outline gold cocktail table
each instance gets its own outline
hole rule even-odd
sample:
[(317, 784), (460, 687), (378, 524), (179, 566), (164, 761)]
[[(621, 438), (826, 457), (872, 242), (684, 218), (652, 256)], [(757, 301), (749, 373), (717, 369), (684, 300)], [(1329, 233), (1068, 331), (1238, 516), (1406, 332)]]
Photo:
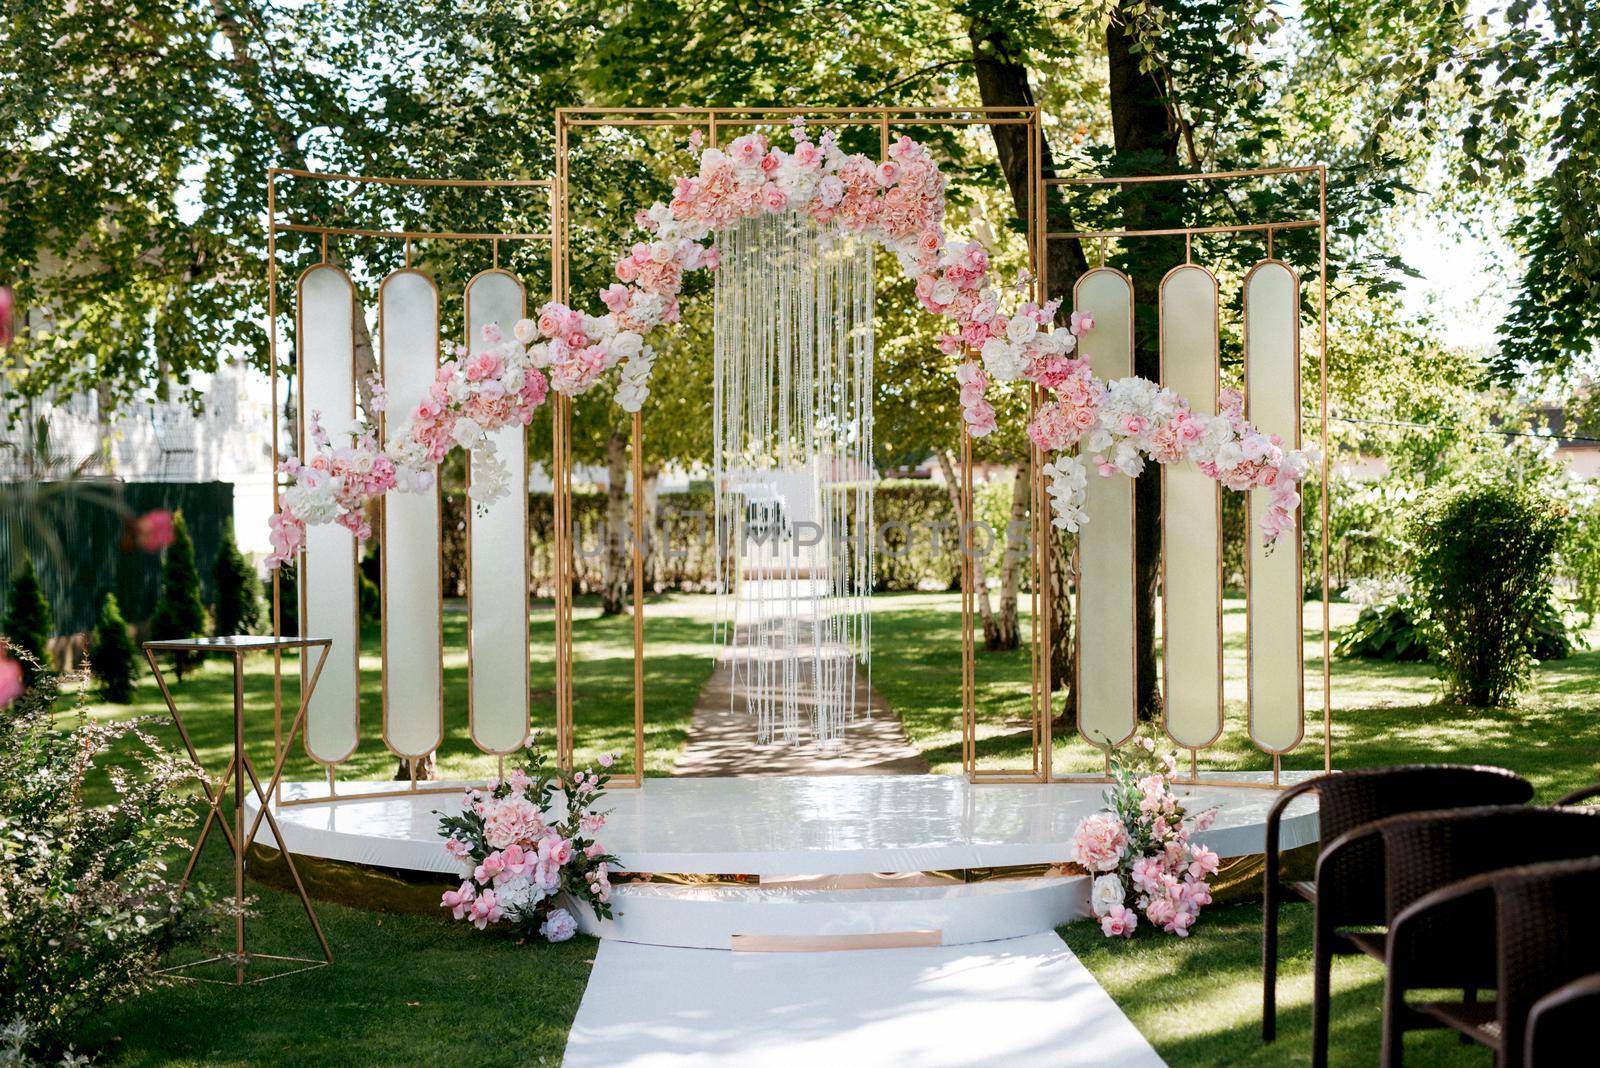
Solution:
[[(233, 857), (234, 951), (161, 970), (180, 978), (231, 985), (252, 984), (332, 964), (332, 953), (269, 802), (276, 793), (295, 737), (304, 727), (308, 706), (332, 644), (331, 639), (240, 635), (236, 636), (148, 641), (142, 648), (210, 805), (182, 878), (181, 889), (186, 889), (213, 826), (220, 826)], [(244, 884), (246, 853), (254, 842), (264, 817), (268, 824), (323, 953), (322, 959), (247, 952), (245, 943)], [(161, 653), (232, 656), (233, 661), (233, 747), (228, 766), (215, 782), (202, 765), (155, 655)], [(265, 788), (245, 750), (243, 664), (247, 653), (273, 652), (276, 681), (281, 680), (282, 652), (305, 652), (314, 648), (321, 652), (300, 697), (298, 709), (286, 738), (275, 742), (275, 763)], [(186, 970), (229, 960), (235, 965), (233, 982), (186, 974)], [(246, 978), (246, 965), (257, 959), (300, 965), (272, 974)], [(260, 805), (249, 828), (245, 831), (245, 778)]]

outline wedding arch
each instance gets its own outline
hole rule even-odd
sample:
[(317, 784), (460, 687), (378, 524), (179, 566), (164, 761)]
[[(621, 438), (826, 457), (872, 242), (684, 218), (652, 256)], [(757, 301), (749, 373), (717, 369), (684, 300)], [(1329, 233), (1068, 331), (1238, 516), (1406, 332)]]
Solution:
[[(1221, 487), (1248, 493), (1249, 737), (1275, 760), (1301, 742), (1304, 717), (1298, 486), (1311, 464), (1300, 445), (1300, 278), (1270, 247), (1278, 231), (1315, 227), (1319, 240), (1319, 347), (1326, 349), (1326, 173), (1320, 166), (1130, 179), (1058, 178), (1042, 174), (1040, 112), (1030, 108), (569, 109), (556, 112), (554, 177), (516, 182), (391, 179), (275, 169), (268, 173), (272, 366), (277, 397), (276, 235), (287, 230), (322, 236), (322, 258), (298, 277), (295, 312), (300, 424), (286, 484), (275, 488), (274, 555), (300, 562), (299, 626), (334, 637), (336, 651), (305, 714), (306, 751), (333, 776), (360, 741), (356, 556), (369, 500), (383, 508), (383, 741), (398, 757), (427, 757), (443, 741), (439, 499), (431, 471), (454, 448), (470, 453), (468, 711), (471, 739), (487, 753), (513, 752), (528, 733), (527, 584), (503, 582), (505, 560), (527, 555), (526, 470), (525, 428), (535, 409), (548, 402), (552, 421), (557, 762), (573, 764), (571, 419), (574, 404), (605, 376), (615, 375), (617, 403), (630, 413), (634, 532), (644, 529), (642, 415), (655, 359), (645, 336), (676, 319), (684, 272), (716, 268), (726, 246), (759, 266), (775, 218), (812, 241), (846, 238), (884, 246), (916, 280), (918, 302), (952, 324), (939, 345), (961, 399), (963, 769), (972, 781), (1051, 781), (1050, 602), (1042, 581), (1032, 582), (1031, 761), (1011, 768), (980, 761), (974, 618), (972, 441), (995, 429), (990, 380), (1026, 382), (1033, 471), (1030, 510), (1034, 575), (1045, 576), (1054, 528), (1079, 534), (1077, 635), (1080, 733), (1107, 751), (1134, 736), (1132, 480), (1148, 459), (1163, 464), (1165, 612), (1201, 624), (1165, 627), (1166, 734), (1194, 757), (1223, 733)], [(571, 295), (571, 138), (591, 127), (673, 127), (688, 130), (695, 166), (662, 202), (638, 213), (643, 239), (616, 261), (617, 280), (587, 312)], [(1314, 176), (1321, 196), (1316, 217), (1149, 230), (1050, 232), (1048, 199), (1066, 185), (1221, 180), (1281, 174)], [(336, 227), (276, 217), (279, 180), (441, 187), (530, 187), (550, 190), (548, 232), (471, 233)], [(1009, 286), (993, 278), (985, 248), (944, 232), (943, 174), (908, 128), (1013, 125), (1025, 131), (1029, 204), (1023, 223), (1029, 272)], [(1193, 262), (1174, 268), (1160, 284), (1162, 383), (1133, 377), (1134, 283), (1103, 262), (1105, 242), (1226, 232), (1264, 232), (1269, 254), (1244, 277), (1244, 396), (1220, 389), (1217, 276)], [(439, 288), (411, 264), (384, 277), (377, 293), (381, 374), (360, 414), (353, 356), (360, 309), (351, 280), (327, 257), (327, 241), (345, 235), (412, 241), (493, 241), (496, 265), (472, 277), (463, 290), (465, 337), (457, 358), (439, 362)], [(498, 265), (498, 249), (509, 240), (549, 245), (553, 297), (528, 317), (524, 282)], [(1048, 298), (1048, 244), (1073, 239), (1101, 249), (1101, 262), (1075, 281), (1070, 319)], [(644, 689), (643, 551), (633, 537), (634, 747), (631, 785), (643, 785)], [(877, 130), (879, 158), (844, 153), (831, 132), (849, 126)], [(1328, 753), (1326, 493), (1322, 494), (1324, 764)], [(283, 607), (274, 577), (274, 626), (281, 631)], [(1325, 350), (1317, 399), (1326, 414)], [(392, 433), (384, 409), (407, 413)], [(1294, 551), (1269, 552), (1286, 535)], [(791, 148), (773, 143), (787, 125)]]

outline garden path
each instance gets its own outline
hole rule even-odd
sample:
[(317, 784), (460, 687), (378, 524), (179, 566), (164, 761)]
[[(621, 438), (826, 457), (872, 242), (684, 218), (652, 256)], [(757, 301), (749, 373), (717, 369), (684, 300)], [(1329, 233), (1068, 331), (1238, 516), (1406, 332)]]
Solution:
[(813, 743), (793, 746), (780, 742), (761, 744), (757, 738), (756, 718), (732, 698), (733, 672), (731, 661), (724, 656), (706, 682), (694, 706), (687, 744), (677, 759), (674, 775), (690, 776), (812, 775), (825, 774), (923, 774), (931, 770), (921, 752), (911, 744), (901, 721), (885, 701), (869, 684), (864, 670), (856, 675), (857, 721), (847, 727), (839, 744), (824, 747)]
[(933, 1068), (995, 1064), (1156, 1068), (1164, 1062), (1063, 941), (1053, 932), (997, 942), (915, 949), (758, 953), (672, 948), (603, 940), (567, 1044), (566, 1068), (734, 1068), (797, 1068), (818, 1065), (912, 1065)]

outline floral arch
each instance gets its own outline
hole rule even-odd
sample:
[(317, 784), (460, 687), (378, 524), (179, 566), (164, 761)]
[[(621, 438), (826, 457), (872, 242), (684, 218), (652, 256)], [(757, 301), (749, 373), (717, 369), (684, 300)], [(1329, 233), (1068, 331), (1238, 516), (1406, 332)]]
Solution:
[[(802, 121), (795, 122), (788, 152), (757, 132), (734, 139), (725, 150), (704, 146), (698, 131), (690, 137), (698, 171), (676, 179), (670, 203), (658, 202), (635, 216), (644, 238), (615, 262), (616, 281), (598, 295), (606, 311), (597, 316), (551, 301), (507, 335), (489, 326), (478, 344), (441, 364), (427, 398), (407, 414), (386, 444), (368, 422), (337, 444), (322, 433), (312, 412), (312, 455), (283, 462), (288, 479), (272, 522), (273, 567), (303, 548), (306, 525), (337, 522), (363, 538), (369, 536), (364, 507), (387, 492), (431, 489), (437, 465), (456, 447), (472, 454), (472, 498), (485, 505), (510, 493), (509, 479), (489, 434), (504, 427), (526, 425), (551, 390), (569, 397), (581, 396), (615, 370), (619, 407), (637, 413), (648, 397), (655, 353), (645, 340), (657, 328), (677, 321), (685, 274), (718, 267), (716, 235), (760, 215), (792, 212), (883, 245), (916, 282), (916, 298), (927, 310), (950, 320), (938, 348), (951, 359), (967, 433), (978, 438), (996, 430), (996, 412), (985, 396), (991, 380), (1033, 382), (1048, 396), (1026, 429), (1030, 440), (1051, 459), (1044, 466), (1055, 526), (1074, 533), (1088, 518), (1083, 509), (1089, 466), (1101, 476), (1138, 475), (1148, 460), (1164, 464), (1189, 461), (1230, 490), (1270, 489), (1272, 498), (1259, 523), (1267, 545), (1293, 530), (1309, 457), (1247, 423), (1240, 394), (1224, 392), (1217, 416), (1193, 412), (1183, 396), (1143, 378), (1099, 379), (1075, 351), (1093, 321), (1074, 312), (1066, 327), (1054, 323), (1060, 300), (1040, 304), (1025, 298), (1026, 278), (1008, 288), (996, 284), (984, 246), (950, 238), (943, 229), (946, 179), (923, 145), (901, 135), (881, 161), (843, 152), (830, 131), (813, 140)], [(373, 408), (383, 410), (382, 390), (373, 389)]]

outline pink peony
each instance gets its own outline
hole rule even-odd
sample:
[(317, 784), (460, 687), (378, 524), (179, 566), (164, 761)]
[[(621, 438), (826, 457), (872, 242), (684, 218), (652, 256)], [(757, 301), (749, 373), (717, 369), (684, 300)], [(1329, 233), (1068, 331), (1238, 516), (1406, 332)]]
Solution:
[(472, 908), (477, 895), (473, 885), (469, 882), (463, 881), (458, 890), (444, 891), (441, 902), (441, 907), (451, 909), (453, 918), (458, 921), (464, 918)]
[(503, 911), (498, 902), (494, 890), (484, 890), (471, 901), (468, 914), (474, 926), (480, 930), (484, 929), (489, 924), (498, 922), (503, 916)]

